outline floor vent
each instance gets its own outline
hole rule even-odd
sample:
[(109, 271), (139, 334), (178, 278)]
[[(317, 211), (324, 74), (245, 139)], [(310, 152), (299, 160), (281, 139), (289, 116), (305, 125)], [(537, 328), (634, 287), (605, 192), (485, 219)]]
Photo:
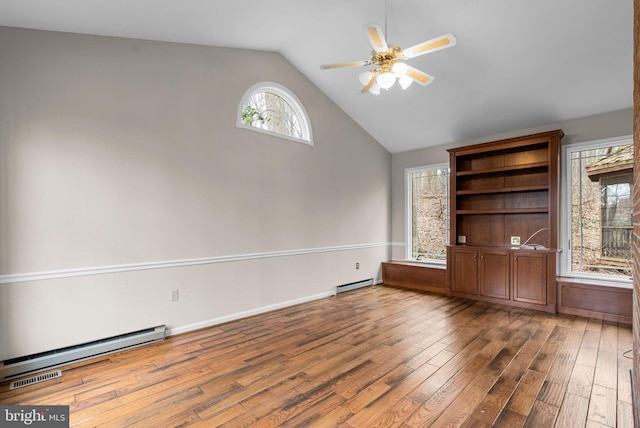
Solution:
[(164, 340), (166, 332), (166, 327), (162, 325), (99, 340), (46, 352), (10, 359), (0, 362), (0, 381), (11, 379), (60, 366), (129, 348), (140, 346), (149, 343)]
[(373, 285), (373, 278), (369, 278), (369, 279), (364, 280), (346, 284), (340, 285), (336, 287), (335, 294), (337, 294), (345, 292), (364, 287), (368, 286)]
[(42, 374), (28, 378), (17, 381), (11, 382), (9, 389), (12, 390), (19, 388), (28, 386), (37, 383), (43, 382), (51, 379), (56, 378), (62, 377), (62, 374), (60, 370), (58, 370), (51, 372)]

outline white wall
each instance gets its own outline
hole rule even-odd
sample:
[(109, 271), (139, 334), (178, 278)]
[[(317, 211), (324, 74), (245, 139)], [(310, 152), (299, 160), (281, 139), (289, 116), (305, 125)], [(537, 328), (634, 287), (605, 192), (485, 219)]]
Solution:
[[(176, 332), (330, 294), (334, 286), (380, 275), (380, 262), (390, 259), (390, 154), (277, 53), (48, 32), (0, 27), (0, 324), (0, 360), (63, 347), (160, 324)], [(289, 88), (307, 108), (313, 128), (314, 147), (235, 127), (237, 106), (245, 90), (259, 81), (275, 81)], [(179, 301), (169, 302), (172, 289), (179, 289)]]
[(404, 175), (405, 169), (441, 163), (447, 163), (449, 159), (447, 149), (526, 135), (558, 129), (562, 129), (565, 135), (562, 140), (562, 144), (585, 142), (614, 137), (629, 135), (633, 133), (633, 108), (620, 111), (566, 121), (469, 140), (396, 154), (392, 156), (392, 243), (392, 260), (404, 260), (406, 256), (406, 216), (405, 212), (406, 202)]

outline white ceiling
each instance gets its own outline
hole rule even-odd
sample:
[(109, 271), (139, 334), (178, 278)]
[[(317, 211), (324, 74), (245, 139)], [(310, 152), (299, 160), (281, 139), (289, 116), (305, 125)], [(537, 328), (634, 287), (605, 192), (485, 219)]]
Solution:
[(426, 87), (413, 84), (404, 92), (398, 85), (378, 96), (360, 93), (358, 77), (363, 68), (320, 70), (320, 64), (356, 61), (370, 58), (371, 48), (362, 26), (369, 23), (385, 24), (385, 0), (241, 0), (0, 0), (0, 25), (113, 36), (278, 51), (378, 141), (392, 153), (459, 141), (632, 107), (633, 41), (633, 0), (387, 0), (386, 28), (388, 42), (404, 48), (448, 32), (456, 34), (458, 46), (409, 60), (409, 64), (435, 77), (434, 83)]

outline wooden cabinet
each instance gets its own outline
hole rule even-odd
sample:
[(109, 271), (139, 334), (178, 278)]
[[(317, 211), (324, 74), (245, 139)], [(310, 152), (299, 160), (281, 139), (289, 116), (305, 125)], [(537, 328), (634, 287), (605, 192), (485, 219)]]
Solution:
[(513, 253), (513, 298), (516, 301), (542, 305), (547, 305), (547, 262), (548, 254), (535, 251), (520, 251)]
[(478, 270), (477, 263), (477, 249), (458, 248), (450, 253), (450, 265), (452, 266), (451, 275), (451, 291), (456, 293), (474, 296), (478, 294), (478, 287), (477, 274)]
[[(476, 145), (450, 149), (450, 204), (451, 216), (449, 261), (448, 266), (451, 295), (470, 296), (492, 301), (499, 299), (518, 306), (555, 311), (555, 278), (558, 238), (559, 170), (559, 147), (563, 132), (558, 130), (548, 132)], [(542, 245), (542, 251), (521, 249), (520, 245), (531, 237), (532, 241), (527, 243)]]
[(510, 267), (509, 252), (505, 251), (487, 250), (479, 251), (479, 257), (478, 261), (479, 267), (478, 271), (479, 287), (479, 295), (482, 296), (504, 299), (510, 299)]
[(501, 250), (486, 248), (482, 249), (460, 246), (450, 248), (450, 289), (453, 296), (479, 299), (538, 309), (555, 310), (555, 305), (549, 307), (549, 293), (548, 264), (549, 252), (534, 250), (517, 250), (507, 249)]
[(481, 250), (461, 247), (451, 251), (451, 290), (454, 295), (465, 297), (481, 296), (502, 299), (510, 299), (510, 268), (509, 251)]

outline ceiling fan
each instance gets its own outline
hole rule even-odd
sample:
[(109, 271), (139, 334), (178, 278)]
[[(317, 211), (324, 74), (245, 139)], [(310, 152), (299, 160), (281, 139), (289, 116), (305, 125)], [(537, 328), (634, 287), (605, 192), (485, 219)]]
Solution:
[(325, 70), (346, 67), (353, 67), (375, 65), (375, 69), (365, 71), (358, 76), (363, 87), (362, 92), (368, 92), (378, 95), (381, 89), (389, 89), (397, 81), (404, 90), (414, 81), (424, 86), (433, 82), (434, 77), (406, 64), (404, 61), (422, 55), (451, 47), (456, 45), (456, 37), (451, 33), (420, 43), (405, 49), (387, 43), (381, 26), (377, 24), (369, 24), (365, 26), (368, 38), (374, 50), (371, 55), (370, 59), (355, 62), (321, 65), (321, 69)]

